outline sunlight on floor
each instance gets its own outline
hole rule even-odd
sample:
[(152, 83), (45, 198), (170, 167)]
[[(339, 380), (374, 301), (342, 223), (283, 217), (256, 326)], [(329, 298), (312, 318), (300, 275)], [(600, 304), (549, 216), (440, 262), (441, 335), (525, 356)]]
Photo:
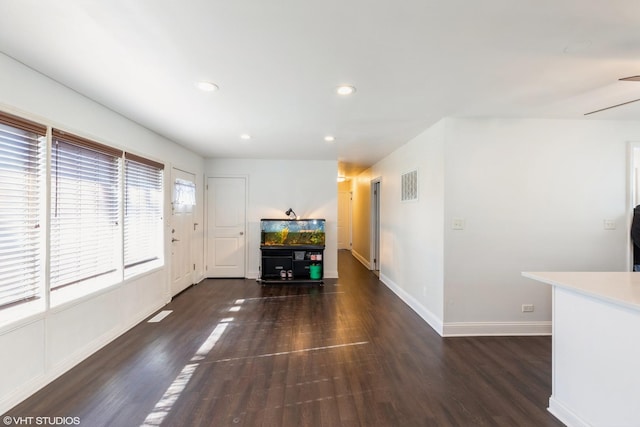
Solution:
[[(212, 350), (226, 329), (230, 322), (234, 320), (232, 316), (221, 320), (207, 338), (202, 344), (191, 359), (189, 364), (184, 367), (146, 418), (140, 427), (155, 427), (160, 426), (186, 387), (196, 369), (199, 365), (199, 361), (203, 360)], [(241, 306), (237, 305), (232, 308), (238, 308), (234, 312), (239, 310)]]

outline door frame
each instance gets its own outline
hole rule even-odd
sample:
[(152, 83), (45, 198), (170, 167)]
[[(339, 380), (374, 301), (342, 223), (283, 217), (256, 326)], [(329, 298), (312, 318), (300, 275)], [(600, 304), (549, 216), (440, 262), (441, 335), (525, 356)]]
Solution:
[(370, 181), (371, 185), (370, 190), (371, 210), (370, 239), (370, 260), (371, 270), (379, 273), (380, 269), (381, 223), (381, 184), (382, 180), (380, 176)]
[[(243, 174), (215, 174), (213, 175), (207, 175), (205, 178), (204, 199), (205, 197), (204, 216), (204, 222), (205, 238), (208, 239), (210, 223), (209, 222), (209, 203), (211, 202), (209, 199), (209, 180), (219, 178), (243, 178), (245, 185), (245, 201), (244, 206), (245, 214), (244, 216), (245, 220), (244, 227), (245, 231), (244, 260), (244, 278), (251, 278), (248, 276), (249, 266), (249, 253), (251, 230), (249, 230), (248, 206), (249, 200), (249, 175)], [(208, 241), (205, 241), (204, 247), (205, 277), (207, 277), (207, 268), (209, 260), (209, 246)]]

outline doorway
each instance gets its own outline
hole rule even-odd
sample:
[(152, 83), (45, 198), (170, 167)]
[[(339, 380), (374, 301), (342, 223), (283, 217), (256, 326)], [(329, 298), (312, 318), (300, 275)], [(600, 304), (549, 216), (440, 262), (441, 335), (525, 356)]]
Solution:
[(213, 278), (246, 278), (246, 187), (247, 181), (246, 177), (209, 177), (207, 183), (207, 255), (206, 276)]
[(173, 168), (171, 174), (172, 192), (171, 205), (172, 209), (171, 224), (171, 297), (175, 296), (193, 283), (195, 266), (192, 262), (192, 246), (195, 223), (194, 214), (196, 203), (196, 185), (195, 174)]
[(371, 248), (372, 270), (375, 274), (379, 276), (380, 264), (380, 220), (380, 211), (381, 189), (381, 181), (379, 178), (371, 181), (371, 204), (372, 208), (371, 217)]

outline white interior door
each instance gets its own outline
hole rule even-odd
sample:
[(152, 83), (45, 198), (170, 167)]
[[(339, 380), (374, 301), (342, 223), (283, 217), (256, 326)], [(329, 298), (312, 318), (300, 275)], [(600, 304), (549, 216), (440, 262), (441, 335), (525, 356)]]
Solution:
[(338, 249), (351, 249), (351, 192), (345, 191), (340, 191), (338, 194), (338, 220), (337, 224), (338, 238)]
[(172, 171), (172, 206), (171, 229), (171, 262), (172, 270), (171, 295), (174, 296), (192, 284), (194, 267), (192, 260), (192, 241), (194, 226), (194, 213), (196, 202), (196, 192), (195, 175), (175, 168)]
[(246, 211), (246, 177), (209, 177), (207, 185), (207, 261), (207, 277), (245, 277)]

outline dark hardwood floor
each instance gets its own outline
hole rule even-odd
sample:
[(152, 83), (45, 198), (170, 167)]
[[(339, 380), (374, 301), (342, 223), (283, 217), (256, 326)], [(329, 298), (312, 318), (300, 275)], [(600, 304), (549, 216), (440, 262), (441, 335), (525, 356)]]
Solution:
[(546, 409), (551, 391), (551, 337), (498, 337), (442, 338), (347, 252), (341, 251), (339, 258), (340, 280), (327, 280), (324, 287), (304, 285), (261, 286), (252, 280), (206, 280), (182, 293), (163, 309), (174, 311), (160, 323), (142, 323), (7, 413), (12, 416), (79, 417), (80, 425), (88, 427), (113, 426), (333, 426), (563, 426)]

